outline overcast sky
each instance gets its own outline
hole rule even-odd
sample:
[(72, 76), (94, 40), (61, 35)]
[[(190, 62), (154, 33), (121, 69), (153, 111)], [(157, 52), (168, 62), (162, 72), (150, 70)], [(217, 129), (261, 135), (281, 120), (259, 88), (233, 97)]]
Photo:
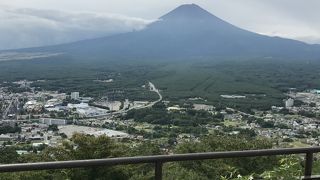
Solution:
[(182, 4), (191, 3), (198, 4), (220, 18), (240, 27), (252, 31), (273, 36), (279, 36), (296, 39), (310, 43), (320, 43), (320, 15), (319, 11), (320, 5), (320, 0), (214, 0), (0, 0), (0, 49), (7, 49), (36, 46), (55, 44), (108, 35), (116, 33), (142, 29), (149, 23), (178, 6)]

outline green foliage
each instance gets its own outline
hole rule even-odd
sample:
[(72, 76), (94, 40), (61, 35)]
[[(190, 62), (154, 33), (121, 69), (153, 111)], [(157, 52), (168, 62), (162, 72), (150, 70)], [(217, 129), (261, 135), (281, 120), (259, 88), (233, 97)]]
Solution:
[(316, 107), (316, 103), (313, 102), (308, 105), (311, 107)]
[(299, 115), (311, 118), (315, 118), (317, 116), (316, 113), (307, 111), (299, 111), (298, 115), (299, 113)]
[[(150, 180), (154, 179), (154, 164), (139, 164), (135, 165), (131, 165), (126, 168), (128, 168), (127, 171), (130, 171), (130, 180)], [(159, 155), (163, 153), (160, 151), (159, 144), (151, 142), (152, 141), (147, 141), (137, 145), (136, 147), (131, 149), (128, 155), (131, 156), (151, 155)]]
[[(238, 158), (226, 160), (212, 160), (192, 162), (184, 162), (180, 163), (181, 166), (189, 170), (193, 170), (197, 172), (210, 179), (215, 179), (223, 175), (227, 175), (226, 173), (235, 168), (240, 174), (247, 175), (253, 173), (261, 173), (266, 170), (271, 168), (278, 163), (275, 157), (255, 157), (253, 158)], [(259, 149), (266, 149), (272, 147), (272, 143), (264, 139), (251, 139), (235, 136), (218, 136), (213, 135), (202, 138), (199, 142), (187, 142), (179, 145), (176, 150), (176, 153), (188, 153), (203, 152), (226, 151), (238, 150)]]
[[(21, 163), (47, 161), (60, 161), (82, 159), (95, 159), (116, 157), (125, 155), (124, 149), (126, 149), (123, 144), (116, 142), (105, 136), (101, 136), (96, 138), (93, 136), (88, 136), (79, 134), (75, 134), (72, 138), (72, 142), (65, 142), (62, 146), (54, 147), (48, 147), (39, 154), (32, 154), (24, 155), (19, 157), (14, 148), (5, 147), (0, 149), (1, 153), (0, 163), (12, 163), (17, 162)], [(130, 179), (126, 167), (114, 167), (108, 168), (100, 167), (98, 168), (54, 170), (13, 173), (4, 173), (0, 174), (0, 179), (8, 180), (19, 179), (34, 180), (50, 179), (54, 180), (63, 179), (115, 179), (119, 180), (126, 179)]]
[(102, 158), (115, 157), (119, 156), (124, 152), (121, 152), (121, 148), (120, 144), (116, 144), (113, 140), (105, 136), (100, 136), (96, 138), (93, 136), (78, 134), (74, 134), (71, 139), (71, 142), (64, 142), (62, 147), (50, 147), (45, 150), (42, 154), (43, 158), (50, 160), (61, 160), (84, 159), (97, 159)]
[[(223, 179), (227, 180), (236, 179), (251, 180), (251, 177), (269, 179), (293, 179), (302, 175), (300, 160), (295, 156), (290, 156), (281, 158), (271, 157), (238, 158), (228, 159), (210, 160), (198, 161), (165, 163), (163, 168), (164, 174), (164, 179), (171, 180), (185, 180), (200, 180)], [(59, 161), (81, 159), (95, 159), (125, 156), (154, 155), (163, 154), (160, 144), (149, 141), (137, 143), (133, 146), (129, 146), (127, 141), (121, 142), (117, 142), (105, 136), (96, 137), (87, 135), (75, 134), (70, 141), (63, 142), (63, 145), (56, 147), (47, 147), (39, 154), (31, 154), (19, 156), (12, 147), (4, 147), (0, 149), (2, 155), (0, 159), (0, 163), (12, 163), (16, 162), (23, 163), (28, 162), (51, 161)], [(53, 170), (13, 173), (4, 173), (0, 174), (0, 180), (27, 179), (34, 180), (51, 179), (109, 179), (124, 180), (128, 179), (133, 180), (150, 180), (154, 178), (154, 164), (138, 164), (136, 165), (90, 168)], [(210, 135), (199, 139), (199, 141), (192, 141), (180, 143), (174, 150), (174, 153), (186, 153), (203, 152), (224, 151), (272, 148), (272, 143), (265, 139), (255, 139), (239, 136), (228, 136)], [(317, 168), (319, 163), (314, 163)]]
[(0, 147), (0, 163), (5, 164), (13, 163), (17, 162), (18, 158), (18, 155), (16, 151), (13, 147)]
[(171, 135), (176, 134), (187, 133), (196, 136), (207, 134), (208, 132), (207, 128), (203, 126), (207, 124), (222, 125), (223, 117), (221, 114), (214, 115), (208, 112), (203, 110), (197, 111), (198, 110), (189, 109), (180, 112), (178, 111), (168, 112), (164, 104), (161, 102), (150, 108), (134, 110), (130, 110), (123, 119), (133, 119), (137, 122), (145, 122), (153, 124), (161, 125), (163, 126), (156, 126), (151, 133), (144, 132), (140, 132), (133, 129), (128, 129), (128, 131), (138, 134), (142, 135), (146, 138), (153, 138), (168, 137)]
[(273, 170), (264, 172), (261, 176), (265, 179), (268, 180), (280, 180), (278, 179), (286, 180), (301, 179), (303, 173), (302, 172), (302, 168), (300, 164), (300, 160), (297, 157), (293, 156), (288, 156), (290, 157), (283, 158), (279, 160), (280, 166), (280, 167), (273, 168), (275, 169)]
[(163, 166), (164, 173), (164, 180), (209, 180), (209, 178), (202, 174), (197, 171), (198, 170), (187, 169), (179, 165), (179, 163), (168, 163)]
[[(46, 82), (36, 82), (32, 85), (41, 89), (50, 90), (57, 90), (63, 92), (69, 93), (73, 91), (80, 91), (81, 95), (96, 97), (107, 96), (116, 99), (144, 100), (157, 99), (157, 95), (140, 86), (151, 80), (157, 87), (161, 89), (165, 99), (178, 102), (193, 97), (201, 97), (207, 99), (209, 103), (225, 107), (227, 106), (239, 109), (248, 112), (253, 108), (262, 110), (269, 109), (273, 105), (282, 106), (283, 92), (287, 91), (289, 87), (295, 87), (299, 90), (305, 89), (316, 88), (320, 85), (320, 82), (317, 76), (320, 70), (320, 63), (316, 61), (310, 61), (310, 62), (281, 59), (257, 59), (243, 58), (225, 59), (221, 58), (199, 59), (187, 61), (149, 61), (145, 60), (137, 61), (130, 61), (130, 59), (124, 59), (120, 61), (113, 61), (109, 60), (101, 61), (94, 61), (92, 60), (82, 61), (70, 59), (66, 62), (65, 57), (57, 57), (38, 60), (2, 62), (0, 64), (0, 81), (12, 81), (24, 79), (33, 80), (44, 79)], [(246, 99), (224, 99), (219, 96), (223, 94), (232, 94), (247, 95)], [(111, 83), (106, 83), (95, 81), (98, 79), (104, 80), (112, 78), (115, 81)], [(12, 84), (10, 90), (22, 90)]]
[(21, 127), (15, 126), (16, 127), (8, 126), (0, 126), (0, 134), (15, 133), (21, 132)]
[(46, 130), (51, 131), (57, 132), (58, 130), (59, 132), (58, 126), (54, 124), (53, 125), (49, 125), (48, 129)]
[(150, 108), (144, 109), (134, 110), (130, 110), (124, 118), (127, 119), (133, 119), (138, 122), (145, 122), (153, 124), (167, 125), (172, 124), (176, 126), (190, 126), (197, 127), (195, 126), (216, 122), (214, 123), (219, 123), (223, 120), (221, 115), (220, 114), (214, 115), (206, 111), (202, 110), (199, 111), (191, 109), (188, 109), (184, 112), (168, 112), (166, 108), (162, 102), (158, 103), (154, 106)]
[(154, 124), (161, 124), (163, 125), (172, 123), (172, 120), (167, 111), (163, 103), (157, 103), (156, 105), (151, 108), (142, 109), (136, 110), (130, 110), (127, 114), (125, 118), (125, 119), (129, 119), (133, 118), (135, 121), (140, 122), (146, 122)]

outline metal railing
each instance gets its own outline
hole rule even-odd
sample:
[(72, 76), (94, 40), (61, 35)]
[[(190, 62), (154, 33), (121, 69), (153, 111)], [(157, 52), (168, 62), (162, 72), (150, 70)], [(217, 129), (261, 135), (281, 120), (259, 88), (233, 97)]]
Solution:
[(103, 159), (78, 160), (70, 161), (42, 162), (36, 163), (14, 164), (0, 165), (0, 172), (12, 172), (25, 171), (42, 170), (57, 169), (78, 168), (91, 167), (106, 166), (125, 165), (134, 164), (151, 163), (155, 164), (155, 180), (162, 180), (162, 170), (163, 164), (168, 162), (187, 161), (205, 160), (214, 159), (237, 158), (252, 157), (267, 156), (284, 155), (301, 154), (305, 154), (304, 179), (320, 179), (319, 177), (312, 177), (313, 154), (320, 152), (320, 147), (311, 147), (309, 148), (296, 148), (274, 149), (252, 150), (239, 151), (217, 152), (197, 153), (168, 155), (146, 156), (130, 157), (126, 157)]

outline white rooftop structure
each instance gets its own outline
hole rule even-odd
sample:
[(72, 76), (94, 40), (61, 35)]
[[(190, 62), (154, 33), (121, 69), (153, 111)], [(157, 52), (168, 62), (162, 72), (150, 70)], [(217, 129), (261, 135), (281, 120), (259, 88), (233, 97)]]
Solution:
[(294, 103), (294, 99), (290, 98), (289, 99), (285, 101), (285, 106), (286, 108), (290, 108), (293, 107)]
[(76, 110), (80, 115), (87, 116), (87, 117), (90, 116), (98, 116), (107, 114), (108, 112), (107, 110), (91, 106), (90, 106), (86, 103), (81, 103), (79, 104), (69, 104), (66, 106), (70, 109), (76, 108)]
[(79, 99), (80, 95), (79, 97), (79, 92), (72, 92), (71, 95), (71, 99), (75, 100)]

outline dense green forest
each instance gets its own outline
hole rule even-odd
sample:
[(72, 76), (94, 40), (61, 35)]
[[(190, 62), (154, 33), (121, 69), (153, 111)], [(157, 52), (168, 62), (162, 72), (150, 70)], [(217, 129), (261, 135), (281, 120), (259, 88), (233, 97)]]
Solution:
[[(220, 105), (242, 109), (246, 111), (253, 108), (262, 109), (268, 109), (273, 105), (282, 105), (283, 93), (288, 91), (289, 88), (296, 88), (300, 90), (320, 87), (320, 82), (317, 77), (320, 72), (320, 62), (314, 61), (306, 61), (275, 59), (219, 59), (215, 58), (211, 59), (184, 60), (174, 60), (170, 61), (166, 60), (121, 60), (117, 61), (111, 60), (100, 61), (94, 60), (82, 61), (69, 58), (61, 57), (24, 61), (9, 61), (0, 63), (0, 82), (6, 81), (10, 82), (23, 79), (32, 80), (47, 80), (33, 83), (34, 87), (47, 90), (58, 90), (64, 92), (80, 91), (81, 94), (87, 96), (98, 97), (107, 95), (116, 99), (123, 99), (128, 98), (134, 100), (144, 100), (157, 99), (157, 95), (141, 87), (149, 81), (152, 81), (161, 91), (165, 100), (180, 102), (184, 102), (191, 97), (201, 97), (206, 100), (208, 104)], [(224, 99), (219, 95), (234, 95), (244, 95), (248, 98), (242, 99)], [(107, 79), (114, 79), (113, 83), (103, 83), (95, 80), (105, 80)]]
[(156, 103), (152, 108), (140, 109), (136, 110), (134, 109), (129, 111), (126, 115), (124, 119), (133, 119), (138, 122), (145, 122), (153, 124), (167, 125), (184, 126), (194, 126), (203, 125), (211, 123), (220, 124), (223, 120), (223, 116), (220, 114), (212, 115), (212, 114), (208, 112), (203, 110), (197, 111), (198, 110), (188, 109), (185, 113), (181, 114), (180, 112), (168, 112), (165, 105), (162, 103)]
[[(276, 179), (283, 176), (285, 180), (300, 177), (303, 167), (301, 158), (297, 156), (279, 156), (274, 157), (239, 158), (231, 159), (212, 160), (168, 163), (164, 164), (164, 179), (185, 179), (196, 180), (201, 179), (205, 180), (214, 179), (249, 179), (250, 177), (270, 179)], [(46, 161), (56, 161), (82, 159), (90, 159), (120, 157), (144, 155), (151, 155), (166, 154), (157, 143), (149, 141), (139, 142), (128, 140), (115, 141), (105, 136), (95, 137), (87, 135), (74, 134), (71, 140), (58, 147), (47, 147), (37, 154), (19, 155), (16, 153), (14, 147), (0, 147), (0, 153), (3, 155), (0, 159), (0, 163), (20, 163)], [(40, 179), (116, 179), (120, 180), (133, 179), (154, 179), (154, 166), (147, 164), (140, 164), (138, 165), (133, 165), (109, 167), (70, 169), (12, 173), (4, 173), (0, 174), (0, 179)], [(247, 136), (228, 136), (215, 134), (215, 135), (204, 136), (195, 142), (185, 142), (178, 145), (173, 151), (175, 154), (182, 153), (224, 151), (252, 149), (263, 149), (272, 147), (272, 142), (265, 139), (253, 139)]]

